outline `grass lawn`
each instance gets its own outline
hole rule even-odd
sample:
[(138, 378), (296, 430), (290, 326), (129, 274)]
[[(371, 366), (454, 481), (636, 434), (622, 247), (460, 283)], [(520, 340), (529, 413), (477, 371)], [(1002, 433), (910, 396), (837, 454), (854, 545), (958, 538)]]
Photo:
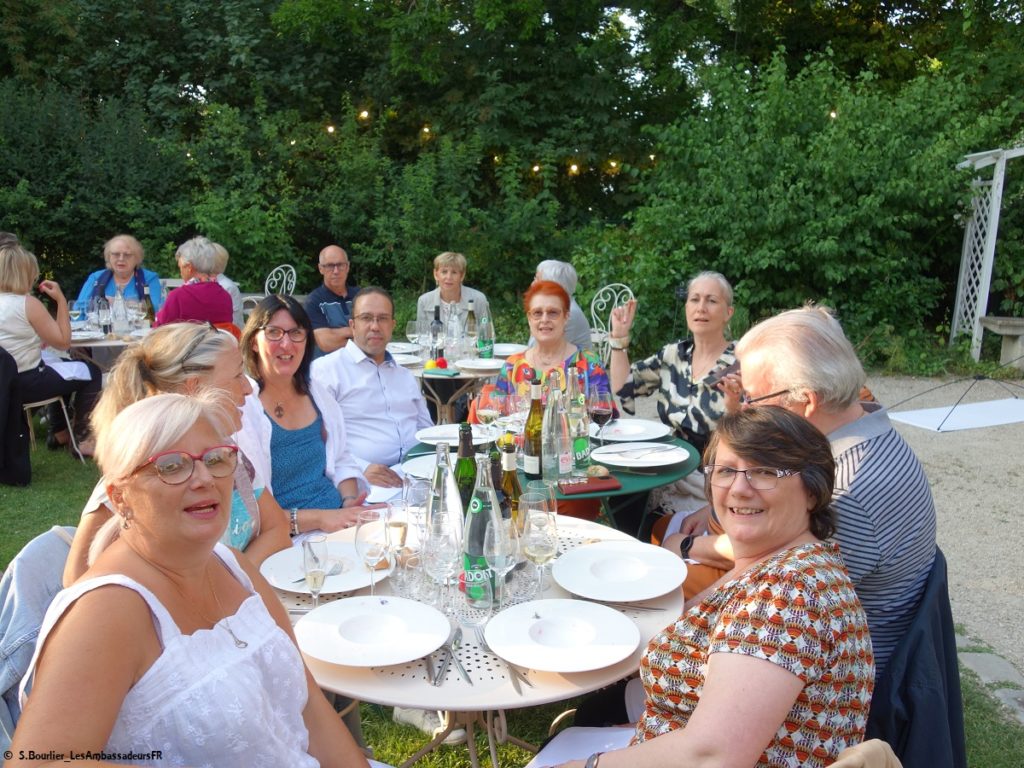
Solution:
[[(83, 465), (65, 451), (52, 452), (41, 443), (32, 454), (33, 481), (30, 486), (23, 488), (0, 486), (0, 562), (4, 567), (29, 539), (57, 524), (76, 525), (81, 510), (98, 478), (98, 471), (92, 463)], [(1024, 726), (1012, 719), (972, 672), (961, 669), (968, 752), (968, 763), (971, 768), (1019, 768), (1024, 762)], [(374, 747), (376, 759), (397, 765), (423, 745), (425, 736), (412, 728), (392, 723), (390, 708), (364, 703), (362, 709), (365, 738)], [(540, 743), (546, 736), (548, 725), (559, 713), (575, 705), (568, 701), (545, 706), (508, 712), (509, 732), (533, 743)], [(468, 763), (464, 746), (442, 748), (417, 763), (424, 768), (460, 768)], [(499, 762), (503, 768), (523, 765), (531, 759), (529, 753), (510, 745), (499, 747)], [(486, 738), (477, 739), (481, 757), (487, 753)]]

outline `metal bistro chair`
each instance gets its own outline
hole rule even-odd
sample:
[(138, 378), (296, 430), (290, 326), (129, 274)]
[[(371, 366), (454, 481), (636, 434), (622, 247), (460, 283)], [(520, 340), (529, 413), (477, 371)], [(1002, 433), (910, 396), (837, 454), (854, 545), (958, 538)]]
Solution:
[(635, 298), (632, 289), (627, 285), (620, 283), (611, 283), (598, 290), (591, 302), (591, 337), (595, 350), (604, 364), (608, 363), (610, 350), (608, 341), (610, 332), (610, 314), (613, 309)]
[(265, 283), (264, 291), (265, 295), (280, 294), (292, 295), (296, 282), (296, 270), (291, 264), (283, 264), (274, 268), (267, 276)]
[(27, 403), (23, 403), (23, 407), (28, 425), (31, 449), (34, 450), (36, 445), (32, 415), (32, 410), (46, 406), (50, 404), (59, 402), (66, 422), (69, 436), (74, 455), (77, 456), (82, 463), (85, 463), (85, 459), (79, 451), (76, 439), (74, 433), (74, 428), (63, 396), (55, 396), (45, 399)]

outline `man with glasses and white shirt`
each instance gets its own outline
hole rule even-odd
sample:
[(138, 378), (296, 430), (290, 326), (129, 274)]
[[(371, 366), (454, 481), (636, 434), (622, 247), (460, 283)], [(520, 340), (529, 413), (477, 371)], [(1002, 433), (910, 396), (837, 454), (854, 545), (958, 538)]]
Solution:
[(353, 304), (350, 326), (353, 340), (342, 348), (313, 362), (311, 373), (313, 380), (326, 387), (340, 405), (345, 421), (348, 447), (370, 484), (386, 487), (401, 487), (401, 478), (388, 467), (399, 462), (416, 443), (415, 432), (432, 424), (419, 383), (412, 373), (397, 364), (386, 350), (395, 326), (393, 300), (388, 292), (378, 286), (361, 289)]
[[(803, 416), (829, 438), (836, 464), (836, 479), (833, 506), (838, 513), (836, 540), (868, 619), (875, 655), (876, 679), (880, 677), (891, 654), (913, 619), (935, 556), (936, 511), (924, 469), (910, 447), (895, 430), (882, 406), (859, 400), (866, 376), (853, 348), (836, 319), (823, 307), (807, 307), (782, 313), (751, 328), (736, 345), (736, 356), (741, 364), (741, 373), (726, 377), (727, 409), (742, 407), (779, 406)], [(732, 567), (729, 537), (674, 534), (663, 545), (703, 564), (725, 568)]]
[(314, 289), (307, 297), (305, 307), (311, 321), (317, 346), (322, 355), (344, 347), (353, 334), (349, 323), (350, 307), (360, 288), (347, 285), (350, 267), (350, 261), (344, 249), (337, 245), (329, 245), (320, 252), (318, 268), (323, 277), (323, 284)]

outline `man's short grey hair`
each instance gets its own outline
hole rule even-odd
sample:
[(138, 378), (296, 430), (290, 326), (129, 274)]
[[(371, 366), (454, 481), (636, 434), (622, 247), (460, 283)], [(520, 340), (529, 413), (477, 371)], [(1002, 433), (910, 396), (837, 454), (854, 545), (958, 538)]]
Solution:
[(556, 282), (564, 288), (569, 295), (573, 295), (578, 284), (578, 276), (576, 271), (570, 263), (557, 260), (544, 260), (537, 265), (536, 273), (540, 279)]
[(708, 279), (718, 282), (721, 288), (727, 306), (733, 306), (734, 300), (734, 295), (732, 286), (722, 273), (714, 271), (702, 271), (691, 278), (687, 284), (687, 293), (688, 295), (697, 281)]
[(756, 324), (741, 338), (736, 347), (736, 354), (745, 368), (748, 360), (756, 358), (774, 390), (788, 389), (787, 401), (806, 401), (806, 392), (814, 392), (825, 409), (840, 410), (857, 402), (866, 378), (863, 368), (853, 347), (845, 335), (838, 321), (827, 307), (809, 305), (799, 309), (790, 310)]
[(190, 265), (198, 272), (202, 274), (217, 274), (218, 255), (214, 243), (205, 237), (197, 236), (181, 244), (176, 251), (176, 258)]

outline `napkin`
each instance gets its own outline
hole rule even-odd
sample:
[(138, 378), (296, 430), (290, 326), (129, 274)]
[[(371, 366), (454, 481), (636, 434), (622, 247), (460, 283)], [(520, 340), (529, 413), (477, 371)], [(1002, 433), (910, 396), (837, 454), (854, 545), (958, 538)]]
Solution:
[(582, 482), (574, 481), (559, 481), (558, 486), (559, 492), (565, 495), (569, 495), (617, 490), (622, 488), (621, 482), (613, 476), (607, 477), (591, 477)]
[(443, 369), (439, 368), (435, 368), (433, 369), (426, 369), (423, 371), (423, 375), (428, 376), (433, 376), (454, 377), (460, 375), (460, 371), (456, 369), (452, 368)]

